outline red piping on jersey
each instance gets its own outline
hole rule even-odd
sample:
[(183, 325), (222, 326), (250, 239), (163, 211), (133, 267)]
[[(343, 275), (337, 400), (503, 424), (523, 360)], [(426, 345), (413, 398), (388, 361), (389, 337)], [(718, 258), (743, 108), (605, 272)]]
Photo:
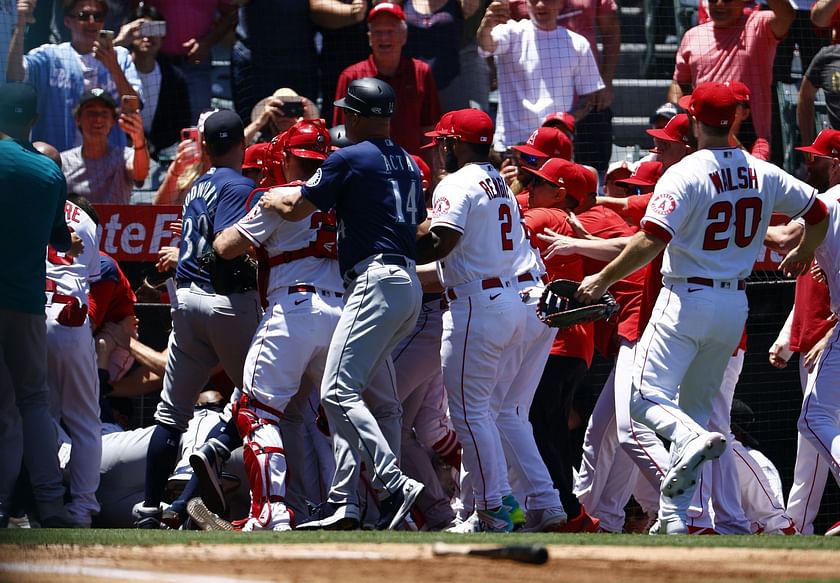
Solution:
[(672, 239), (672, 234), (667, 229), (652, 221), (648, 220), (642, 222), (641, 230), (648, 234), (653, 236), (667, 243)]
[(752, 474), (755, 478), (757, 483), (761, 486), (762, 491), (767, 499), (771, 502), (771, 507), (776, 510), (780, 510), (784, 512), (785, 509), (777, 505), (777, 501), (775, 497), (770, 495), (767, 491), (763, 486), (762, 482), (755, 472), (751, 463), (747, 461), (741, 453), (737, 450), (733, 448), (733, 453), (742, 460)]
[[(840, 465), (840, 461), (833, 456), (830, 446), (826, 445), (812, 428), (809, 421), (808, 410), (813, 394), (812, 390), (808, 395), (803, 405), (803, 411), (802, 418), (808, 430), (814, 437), (821, 447), (827, 451), (829, 457), (835, 465)], [(822, 369), (822, 365), (828, 358), (831, 352), (835, 349), (837, 341), (835, 340), (828, 344), (821, 357), (815, 373), (813, 384), (815, 385)]]

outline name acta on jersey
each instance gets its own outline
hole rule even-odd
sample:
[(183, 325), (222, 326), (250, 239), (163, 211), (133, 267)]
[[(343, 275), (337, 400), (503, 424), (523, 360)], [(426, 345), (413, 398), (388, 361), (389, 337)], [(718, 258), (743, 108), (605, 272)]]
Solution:
[(709, 176), (718, 193), (740, 189), (758, 189), (757, 172), (751, 167), (740, 166), (734, 169), (734, 177), (732, 168), (725, 167), (715, 172), (710, 173)]

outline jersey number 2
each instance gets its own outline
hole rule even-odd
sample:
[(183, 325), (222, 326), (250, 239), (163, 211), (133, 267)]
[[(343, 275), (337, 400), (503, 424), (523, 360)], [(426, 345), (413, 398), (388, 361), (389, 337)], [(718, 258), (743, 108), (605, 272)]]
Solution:
[[(761, 218), (762, 200), (756, 197), (751, 197), (738, 200), (734, 205), (734, 241), (737, 246), (743, 248), (749, 246), (756, 235)], [(724, 249), (729, 245), (730, 237), (726, 234), (733, 219), (733, 204), (728, 201), (720, 201), (713, 204), (709, 209), (707, 218), (712, 221), (706, 228), (703, 245), (704, 250), (716, 251)]]
[(508, 251), (513, 249), (513, 242), (510, 238), (513, 226), (511, 208), (506, 204), (500, 204), (498, 212), (498, 218), (500, 222), (500, 230), (502, 249)]

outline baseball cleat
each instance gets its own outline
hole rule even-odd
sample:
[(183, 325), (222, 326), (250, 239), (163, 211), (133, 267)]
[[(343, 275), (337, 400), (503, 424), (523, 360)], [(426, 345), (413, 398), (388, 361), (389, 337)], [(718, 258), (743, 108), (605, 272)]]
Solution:
[(567, 523), (567, 515), (561, 506), (544, 509), (529, 509), (526, 514), (526, 522), (519, 532), (564, 532), (564, 528)]
[(360, 526), (360, 513), (358, 505), (354, 504), (336, 504), (329, 502), (313, 507), (310, 513), (309, 521), (297, 525), (296, 530), (357, 530)]
[(513, 532), (513, 524), (509, 514), (504, 506), (500, 506), (497, 510), (477, 510), (477, 513), (482, 532)]
[(192, 519), (202, 530), (209, 531), (230, 531), (234, 530), (233, 525), (229, 522), (211, 511), (207, 507), (200, 498), (192, 498), (187, 505), (187, 512)]
[(380, 509), (380, 518), (376, 525), (376, 530), (394, 530), (403, 520), (410, 510), (424, 488), (423, 484), (410, 478), (406, 478), (400, 489), (381, 502)]
[(679, 459), (671, 466), (663, 480), (661, 488), (662, 495), (671, 498), (683, 495), (696, 485), (702, 465), (705, 461), (718, 459), (726, 447), (726, 441), (722, 433), (710, 432), (699, 436), (689, 442), (685, 447)]
[(199, 491), (201, 498), (208, 509), (217, 514), (225, 513), (226, 505), (217, 467), (220, 461), (218, 453), (212, 442), (208, 441), (192, 453), (189, 457), (189, 462), (199, 482)]
[(456, 517), (445, 530), (445, 532), (462, 534), (469, 533), (481, 532), (481, 525), (479, 521), (477, 513), (473, 513), (465, 519), (458, 518)]
[(518, 530), (525, 526), (527, 519), (525, 511), (512, 494), (510, 494), (502, 497), (502, 506), (508, 511), (514, 530)]
[(830, 528), (826, 531), (825, 536), (835, 536), (840, 535), (840, 521), (838, 521)]
[(162, 520), (162, 509), (159, 507), (145, 507), (143, 501), (135, 505), (132, 510), (132, 514), (135, 519), (134, 527), (140, 529), (160, 529), (169, 530), (169, 528)]
[(589, 533), (593, 533), (598, 532), (600, 525), (600, 519), (593, 517), (587, 513), (584, 505), (581, 505), (580, 513), (575, 518), (568, 518), (565, 524), (560, 527), (559, 532), (570, 533), (576, 533), (580, 532)]
[(688, 528), (684, 521), (678, 516), (675, 515), (664, 518), (658, 518), (654, 523), (649, 532), (650, 535), (666, 535), (689, 534)]

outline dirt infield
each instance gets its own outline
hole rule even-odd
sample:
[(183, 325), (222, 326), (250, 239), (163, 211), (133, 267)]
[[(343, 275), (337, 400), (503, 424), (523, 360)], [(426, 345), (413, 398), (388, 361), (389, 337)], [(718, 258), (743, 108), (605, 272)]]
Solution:
[(98, 545), (0, 546), (0, 581), (22, 583), (41, 581), (84, 582), (97, 581), (139, 581), (203, 583), (261, 582), (306, 583), (393, 583), (427, 581), (470, 583), (504, 582), (553, 583), (560, 581), (593, 582), (628, 582), (675, 581), (680, 582), (745, 581), (838, 580), (838, 553), (832, 551), (608, 546), (548, 546), (549, 560), (545, 565), (535, 566), (476, 557), (454, 556), (434, 556), (430, 544), (371, 544), (215, 545), (192, 544), (156, 546), (104, 546)]

